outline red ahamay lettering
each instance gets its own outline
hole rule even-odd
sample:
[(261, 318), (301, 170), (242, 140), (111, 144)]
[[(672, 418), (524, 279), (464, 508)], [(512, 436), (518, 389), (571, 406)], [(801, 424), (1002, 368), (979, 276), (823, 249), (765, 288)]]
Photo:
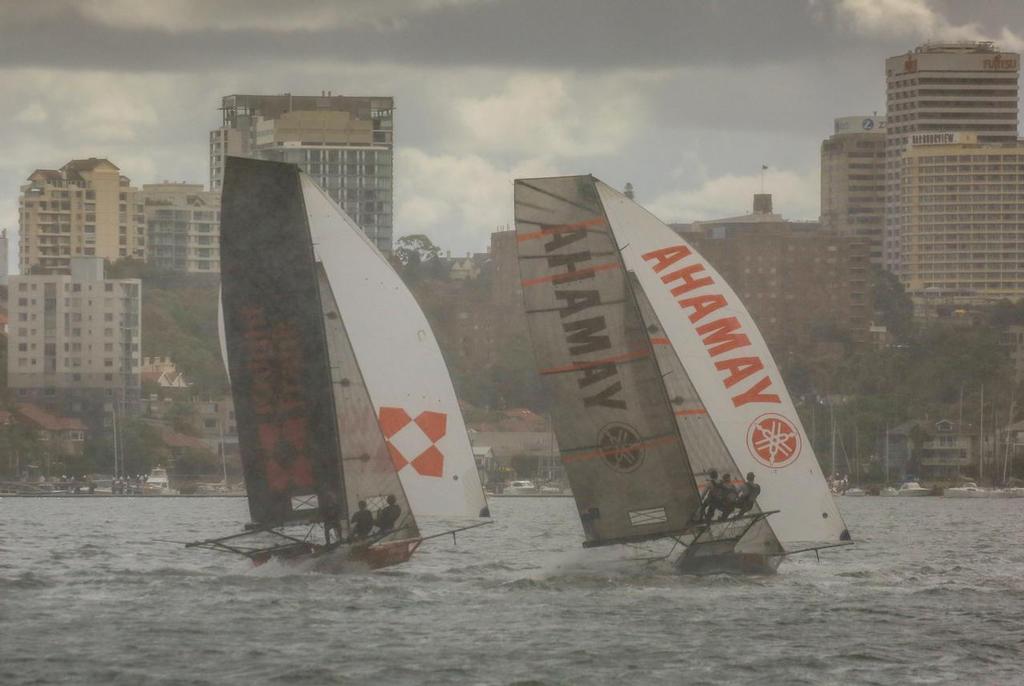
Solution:
[[(722, 379), (723, 386), (730, 392), (733, 405), (739, 407), (755, 403), (777, 404), (782, 402), (777, 394), (771, 392), (772, 378), (764, 372), (765, 366), (759, 356), (749, 354), (750, 339), (742, 330), (742, 325), (736, 317), (730, 316), (704, 321), (728, 304), (725, 296), (713, 290), (704, 293), (701, 289), (714, 289), (715, 283), (702, 262), (677, 265), (680, 261), (693, 256), (692, 250), (686, 246), (671, 246), (644, 253), (642, 257), (660, 277), (662, 282), (671, 287), (671, 292), (683, 310), (689, 310), (688, 317), (691, 322), (699, 325), (695, 329), (718, 371), (727, 373)], [(735, 351), (736, 356), (720, 357)], [(666, 272), (669, 267), (676, 267)]]
[(251, 306), (242, 311), (243, 337), (246, 354), (252, 409), (257, 421), (257, 439), (262, 457), (262, 464), (268, 486), (272, 491), (289, 492), (295, 489), (310, 489), (313, 485), (313, 468), (309, 453), (309, 413), (305, 411), (307, 400), (300, 382), (303, 362), (302, 341), (297, 328), (290, 322), (270, 324), (262, 308)]

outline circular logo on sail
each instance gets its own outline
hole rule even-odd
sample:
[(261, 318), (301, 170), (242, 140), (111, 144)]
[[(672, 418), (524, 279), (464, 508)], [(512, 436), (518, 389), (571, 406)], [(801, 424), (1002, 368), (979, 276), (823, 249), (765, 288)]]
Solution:
[(607, 464), (616, 471), (627, 473), (636, 470), (643, 462), (645, 453), (643, 444), (637, 432), (633, 427), (619, 423), (613, 423), (605, 426), (601, 431), (598, 438), (598, 444), (601, 455)]
[(780, 414), (768, 413), (760, 416), (750, 425), (747, 435), (747, 445), (752, 455), (760, 462), (771, 468), (779, 468), (787, 466), (798, 458), (801, 448), (801, 439), (792, 422)]

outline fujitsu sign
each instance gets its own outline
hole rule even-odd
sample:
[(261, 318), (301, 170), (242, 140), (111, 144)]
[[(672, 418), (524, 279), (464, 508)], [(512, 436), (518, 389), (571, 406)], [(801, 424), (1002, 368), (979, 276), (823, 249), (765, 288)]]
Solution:
[(1018, 59), (1016, 56), (1007, 54), (998, 54), (990, 58), (984, 59), (983, 64), (985, 69), (993, 71), (1016, 71), (1018, 68)]

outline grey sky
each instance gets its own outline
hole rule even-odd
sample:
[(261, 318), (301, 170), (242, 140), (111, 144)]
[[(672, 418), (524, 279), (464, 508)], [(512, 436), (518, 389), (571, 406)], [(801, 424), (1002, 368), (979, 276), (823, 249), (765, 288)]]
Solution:
[(163, 0), (143, 4), (126, 0), (38, 0), (0, 6), (0, 70), (5, 96), (0, 102), (5, 154), (0, 161), (0, 226), (17, 227), (17, 188), (36, 167), (56, 167), (77, 156), (108, 156), (137, 184), (169, 179), (207, 182), (207, 132), (217, 125), (219, 97), (232, 92), (390, 94), (397, 100), (396, 236), (423, 231), (454, 252), (483, 249), (494, 226), (511, 222), (511, 180), (518, 175), (592, 172), (617, 187), (632, 180), (641, 201), (665, 219), (694, 219), (745, 212), (762, 163), (770, 164), (767, 182), (780, 212), (799, 219), (818, 214), (818, 148), (834, 117), (884, 110), (883, 59), (932, 38), (993, 38), (1012, 50), (1024, 46), (1014, 29), (1024, 21), (1024, 6), (1016, 2), (930, 2), (926, 0), (725, 0), (714, 2), (567, 0), (351, 0), (347, 2), (302, 2)]

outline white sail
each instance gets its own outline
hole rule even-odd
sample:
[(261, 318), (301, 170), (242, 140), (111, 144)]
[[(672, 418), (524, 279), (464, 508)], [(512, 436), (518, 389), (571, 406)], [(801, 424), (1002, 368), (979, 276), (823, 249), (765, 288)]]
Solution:
[(721, 276), (688, 243), (643, 208), (601, 182), (595, 182), (607, 217), (627, 268), (634, 272), (680, 362), (685, 368), (706, 412), (742, 473), (753, 472), (763, 489), (757, 502), (763, 511), (780, 510), (771, 517), (771, 527), (787, 550), (839, 543), (848, 538), (846, 527), (829, 492), (815, 456), (773, 358), (746, 308)]
[(422, 310), (390, 264), (349, 217), (304, 173), (301, 178), (303, 196), (316, 253), (328, 276), (382, 430), (412, 509), (416, 514), (455, 517), (479, 516), (487, 506), (463, 419), (443, 356)]

